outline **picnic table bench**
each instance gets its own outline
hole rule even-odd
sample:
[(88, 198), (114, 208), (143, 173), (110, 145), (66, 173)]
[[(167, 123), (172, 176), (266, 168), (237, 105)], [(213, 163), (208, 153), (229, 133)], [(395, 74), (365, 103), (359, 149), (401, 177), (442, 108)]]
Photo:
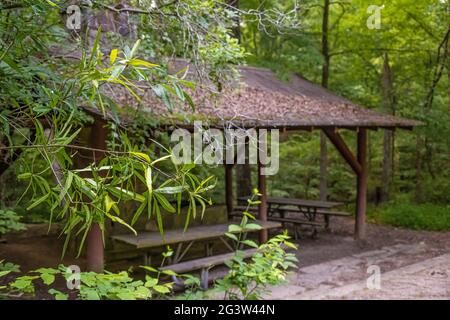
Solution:
[[(209, 283), (209, 271), (212, 267), (223, 264), (225, 262), (231, 260), (235, 256), (236, 252), (228, 252), (230, 253), (221, 254), (183, 262), (163, 267), (162, 270), (170, 270), (178, 274), (180, 274), (191, 271), (196, 270), (202, 270), (200, 275), (201, 285), (202, 289), (207, 290)], [(248, 249), (242, 251), (242, 258), (246, 259), (254, 255), (257, 251), (257, 249)], [(182, 285), (181, 281), (175, 276), (172, 276), (175, 283)]]
[[(198, 226), (189, 228), (185, 231), (181, 230), (166, 230), (163, 237), (159, 232), (142, 232), (135, 236), (128, 234), (112, 236), (113, 241), (118, 241), (132, 246), (136, 249), (143, 252), (145, 265), (151, 265), (151, 257), (150, 250), (167, 245), (175, 245), (176, 247), (174, 254), (169, 261), (170, 265), (166, 268), (186, 271), (198, 269), (207, 270), (213, 265), (221, 264), (228, 260), (228, 255), (221, 255), (213, 256), (212, 240), (220, 239), (227, 249), (234, 252), (235, 248), (229, 241), (227, 236), (229, 223), (223, 224)], [(198, 259), (193, 261), (181, 262), (181, 261), (195, 242), (205, 242), (205, 254), (207, 258)], [(263, 229), (270, 229), (282, 227), (279, 222), (254, 220), (252, 223), (258, 224)], [(255, 232), (260, 231), (253, 229), (244, 229), (243, 233)], [(208, 278), (207, 272), (204, 272), (203, 278)], [(203, 284), (207, 284), (207, 280), (202, 279)], [(237, 221), (229, 221), (232, 223), (240, 223)]]
[[(267, 198), (268, 212), (268, 220), (284, 223), (290, 223), (294, 225), (295, 235), (296, 239), (298, 236), (297, 226), (304, 225), (312, 226), (313, 230), (313, 236), (317, 235), (317, 228), (322, 226), (329, 230), (329, 222), (330, 216), (350, 216), (351, 214), (346, 212), (333, 210), (334, 208), (344, 204), (339, 202), (311, 200), (291, 198), (269, 197)], [(286, 217), (286, 213), (299, 213), (303, 215), (303, 218), (295, 217)], [(237, 206), (230, 215), (238, 215), (238, 210), (247, 208), (243, 206)], [(316, 221), (317, 215), (321, 215), (325, 218), (323, 223)], [(239, 197), (238, 201), (246, 201), (251, 197)], [(252, 207), (248, 211), (256, 213), (258, 208)]]

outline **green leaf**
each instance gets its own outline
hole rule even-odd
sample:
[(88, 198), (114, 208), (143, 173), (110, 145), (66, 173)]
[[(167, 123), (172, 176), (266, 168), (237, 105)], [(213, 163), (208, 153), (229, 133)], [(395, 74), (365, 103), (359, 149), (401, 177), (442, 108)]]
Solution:
[(253, 220), (256, 220), (256, 217), (250, 213), (246, 211), (243, 211), (243, 215), (248, 217)]
[(152, 182), (152, 171), (151, 167), (146, 167), (145, 170), (145, 177), (147, 188), (149, 192), (149, 197), (151, 197), (153, 189)]
[(147, 202), (143, 201), (136, 211), (132, 218), (131, 225), (133, 226), (139, 218), (145, 208), (147, 204)]
[(135, 66), (142, 66), (148, 68), (152, 68), (160, 66), (158, 64), (150, 63), (150, 62), (139, 59), (131, 59), (129, 62), (130, 65)]
[(111, 49), (110, 58), (110, 64), (112, 65), (115, 61), (118, 55), (118, 51), (117, 49), (113, 49), (112, 51)]
[(130, 292), (121, 292), (117, 294), (117, 297), (121, 300), (136, 300), (136, 298), (134, 294)]
[(165, 196), (156, 193), (154, 194), (158, 202), (164, 209), (170, 213), (175, 213), (176, 211), (175, 209), (170, 203)]
[(138, 48), (140, 44), (140, 39), (138, 39), (133, 46), (132, 50), (131, 48), (129, 59), (130, 59), (135, 55)]
[(145, 286), (150, 288), (155, 286), (156, 284), (157, 286), (158, 280), (159, 279), (149, 277), (147, 278), (146, 276), (146, 281), (144, 285), (145, 285)]
[(125, 196), (125, 198), (135, 200), (139, 202), (143, 202), (147, 199), (145, 197), (137, 193), (118, 187), (116, 187), (109, 189), (111, 192), (111, 193), (120, 198), (121, 196)]
[(161, 285), (156, 285), (152, 288), (159, 293), (164, 294), (169, 293), (170, 291), (170, 289), (165, 286)]
[(245, 229), (252, 230), (260, 230), (263, 228), (260, 225), (251, 223), (250, 224), (246, 224)]
[(178, 274), (171, 270), (162, 270), (162, 273), (170, 276), (177, 276)]
[(194, 113), (196, 111), (195, 104), (190, 95), (184, 91), (183, 92), (183, 96), (184, 94), (185, 102), (186, 100)]
[(34, 202), (34, 203), (27, 207), (27, 210), (30, 210), (42, 203), (50, 196), (50, 193), (48, 193), (46, 194)]
[(238, 242), (239, 241), (236, 235), (232, 233), (225, 233), (225, 234), (227, 237), (232, 239), (233, 240)]
[(86, 296), (86, 300), (101, 300), (101, 299), (98, 293), (94, 290), (85, 290), (88, 292), (85, 292)]
[(238, 225), (232, 224), (228, 226), (228, 232), (232, 233), (233, 232), (242, 232), (243, 229)]
[(24, 174), (20, 174), (16, 177), (20, 180), (23, 180), (28, 179), (32, 177), (32, 174), (30, 173), (22, 173)]
[(41, 274), (41, 279), (43, 280), (44, 284), (48, 285), (52, 284), (55, 280), (55, 276), (52, 274), (45, 273)]
[(248, 240), (245, 240), (241, 241), (241, 243), (254, 248), (258, 248), (258, 246), (254, 241), (250, 240), (246, 239)]
[(151, 159), (150, 158), (147, 154), (139, 152), (131, 152), (129, 153), (139, 158), (144, 160), (148, 163), (150, 164), (151, 163)]
[(68, 192), (72, 184), (73, 180), (73, 178), (74, 174), (70, 171), (68, 171), (67, 177), (64, 186), (64, 188), (61, 192), (59, 196), (58, 201), (60, 203)]
[(13, 272), (11, 270), (8, 270), (4, 271), (0, 271), (0, 277), (2, 277), (10, 273), (11, 272)]
[(156, 272), (160, 272), (158, 270), (150, 266), (139, 266), (142, 268), (148, 271), (154, 272), (158, 273)]
[(68, 300), (68, 295), (59, 291), (55, 289), (50, 289), (49, 288), (48, 293), (54, 296), (55, 298), (55, 300)]
[(107, 212), (105, 212), (105, 215), (110, 218), (113, 222), (117, 222), (122, 225), (129, 229), (131, 231), (136, 235), (138, 235), (137, 234), (136, 230), (127, 223), (122, 219), (116, 216), (114, 216), (110, 214)]
[(174, 194), (181, 193), (183, 191), (183, 187), (181, 186), (178, 186), (174, 187), (164, 187), (156, 189), (155, 192), (166, 194)]
[(152, 166), (159, 162), (164, 161), (172, 157), (172, 155), (167, 155), (165, 156), (164, 156), (155, 160), (151, 163)]
[(109, 213), (111, 209), (116, 203), (117, 202), (115, 202), (107, 195), (106, 195), (104, 200), (105, 204), (105, 209), (107, 213)]

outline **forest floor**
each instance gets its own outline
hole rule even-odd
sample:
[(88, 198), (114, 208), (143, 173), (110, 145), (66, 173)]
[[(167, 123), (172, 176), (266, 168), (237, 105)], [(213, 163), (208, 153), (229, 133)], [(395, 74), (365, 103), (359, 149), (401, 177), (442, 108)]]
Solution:
[[(288, 283), (274, 289), (268, 298), (283, 299), (395, 299), (450, 298), (450, 232), (433, 232), (409, 230), (367, 223), (367, 241), (359, 244), (353, 240), (354, 221), (350, 218), (334, 218), (331, 222), (332, 230), (328, 232), (320, 232), (317, 239), (312, 239), (306, 235), (297, 241), (298, 247), (299, 268), (289, 278)], [(54, 231), (49, 235), (42, 235), (42, 230), (28, 230), (27, 237), (19, 236), (11, 237), (7, 243), (0, 243), (0, 259), (20, 265), (23, 272), (41, 267), (55, 267), (61, 263), (67, 265), (76, 264), (83, 268), (85, 264), (84, 260), (66, 256), (62, 262), (60, 258), (63, 239), (58, 239)], [(381, 290), (368, 290), (365, 284), (370, 275), (367, 268), (372, 265), (379, 266), (381, 273)], [(219, 275), (225, 270), (218, 268)], [(39, 298), (46, 298), (46, 293)]]

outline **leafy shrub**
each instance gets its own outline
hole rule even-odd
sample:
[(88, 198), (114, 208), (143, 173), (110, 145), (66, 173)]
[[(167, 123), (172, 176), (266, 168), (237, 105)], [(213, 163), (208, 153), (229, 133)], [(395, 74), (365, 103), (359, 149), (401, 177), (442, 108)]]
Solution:
[(277, 285), (283, 282), (286, 278), (288, 268), (295, 268), (297, 260), (295, 254), (287, 253), (283, 248), (283, 244), (294, 248), (296, 247), (288, 242), (289, 236), (282, 234), (272, 238), (266, 243), (259, 246), (258, 251), (252, 256), (250, 261), (246, 262), (243, 258), (242, 251), (238, 250), (232, 260), (227, 262), (226, 265), (230, 270), (228, 274), (222, 279), (217, 280), (216, 290), (224, 292), (224, 299), (229, 299), (234, 300), (238, 299), (251, 300), (256, 300), (261, 298), (263, 294), (268, 292), (267, 286), (272, 285)]
[(25, 225), (19, 222), (20, 218), (14, 211), (8, 210), (0, 209), (0, 236), (7, 233), (12, 231), (16, 231), (25, 230)]
[[(130, 300), (147, 299), (164, 296), (172, 293), (172, 283), (160, 283), (159, 277), (161, 273), (154, 277), (146, 274), (145, 281), (139, 280), (135, 280), (129, 276), (128, 272), (124, 271), (117, 273), (106, 272), (105, 273), (85, 272), (81, 272), (78, 276), (80, 283), (79, 287), (74, 289), (77, 299), (84, 300)], [(8, 289), (7, 294), (15, 294), (20, 293), (33, 295), (35, 292), (35, 281), (40, 280), (44, 284), (50, 287), (55, 283), (56, 277), (60, 276), (64, 277), (67, 282), (72, 282), (77, 279), (72, 272), (68, 271), (67, 267), (60, 265), (58, 269), (50, 268), (42, 268), (32, 271), (25, 275), (18, 277), (6, 287), (5, 285), (2, 289)], [(56, 300), (67, 300), (69, 295), (51, 287), (48, 291)], [(164, 272), (171, 275), (171, 271)], [(0, 276), (4, 275), (0, 273)]]
[(0, 271), (21, 272), (20, 271), (20, 266), (16, 264), (10, 262), (6, 262), (5, 264), (4, 260), (0, 260)]
[[(224, 292), (224, 299), (238, 300), (236, 299), (253, 300), (260, 299), (264, 293), (268, 292), (267, 286), (272, 285), (277, 285), (283, 282), (286, 278), (289, 268), (296, 268), (297, 259), (295, 254), (285, 252), (284, 246), (296, 249), (296, 246), (288, 241), (290, 237), (285, 232), (272, 238), (265, 243), (259, 246), (251, 240), (245, 239), (244, 234), (247, 230), (258, 230), (262, 227), (253, 223), (248, 223), (249, 219), (256, 219), (248, 211), (250, 206), (258, 205), (261, 201), (253, 201), (254, 197), (260, 195), (257, 189), (253, 190), (254, 196), (248, 202), (247, 209), (243, 212), (243, 216), (239, 225), (230, 225), (227, 236), (235, 242), (237, 250), (235, 255), (231, 261), (228, 261), (224, 264), (230, 269), (227, 275), (222, 279), (217, 280), (215, 291)], [(249, 262), (244, 261), (244, 253), (240, 248), (246, 246), (257, 248), (257, 252), (251, 258)]]

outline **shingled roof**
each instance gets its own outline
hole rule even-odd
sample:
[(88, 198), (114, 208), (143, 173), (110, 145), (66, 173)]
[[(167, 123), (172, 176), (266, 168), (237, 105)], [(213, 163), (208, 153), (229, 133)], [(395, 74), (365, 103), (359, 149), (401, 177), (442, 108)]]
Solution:
[[(289, 82), (281, 81), (271, 70), (259, 68), (239, 66), (240, 81), (229, 86), (219, 93), (211, 88), (211, 83), (201, 85), (195, 90), (190, 92), (196, 107), (195, 113), (187, 104), (178, 107), (175, 111), (171, 112), (155, 96), (151, 89), (145, 90), (142, 94), (142, 104), (163, 122), (186, 126), (192, 125), (193, 119), (209, 119), (212, 125), (220, 126), (261, 127), (266, 127), (293, 129), (333, 127), (344, 128), (410, 128), (423, 124), (417, 121), (384, 114), (359, 106), (346, 99), (335, 94), (293, 73)], [(115, 88), (108, 93), (114, 95), (120, 104), (128, 105), (133, 104), (133, 100), (128, 93)], [(170, 65), (174, 72), (183, 69), (187, 64), (184, 60), (177, 59)], [(189, 77), (195, 79), (195, 72), (191, 70)]]

